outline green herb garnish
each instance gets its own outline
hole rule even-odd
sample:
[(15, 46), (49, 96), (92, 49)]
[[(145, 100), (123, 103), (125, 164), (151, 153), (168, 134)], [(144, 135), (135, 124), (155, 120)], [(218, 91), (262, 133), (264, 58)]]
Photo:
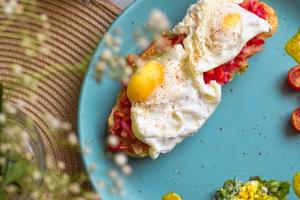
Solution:
[[(216, 192), (215, 197), (214, 195), (213, 200), (239, 200), (244, 197), (242, 196), (244, 195), (248, 196), (246, 195), (252, 196), (250, 195), (256, 194), (256, 196), (258, 196), (257, 200), (267, 199), (280, 200), (287, 200), (289, 192), (290, 187), (290, 183), (288, 182), (282, 182), (274, 180), (269, 180), (267, 181), (257, 176), (253, 177), (250, 177), (249, 181), (248, 181), (244, 183), (236, 179), (234, 180), (226, 180), (222, 188), (219, 188)], [(252, 193), (253, 194), (247, 194), (248, 190), (245, 190), (246, 187), (250, 188)]]

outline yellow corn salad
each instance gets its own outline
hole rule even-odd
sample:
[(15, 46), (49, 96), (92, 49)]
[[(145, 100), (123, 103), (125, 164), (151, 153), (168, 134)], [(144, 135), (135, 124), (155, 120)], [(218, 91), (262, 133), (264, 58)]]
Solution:
[(264, 192), (260, 189), (260, 185), (258, 181), (250, 181), (252, 182), (248, 182), (245, 186), (241, 187), (239, 192), (236, 198), (236, 200), (279, 200), (275, 197), (269, 196), (268, 194)]

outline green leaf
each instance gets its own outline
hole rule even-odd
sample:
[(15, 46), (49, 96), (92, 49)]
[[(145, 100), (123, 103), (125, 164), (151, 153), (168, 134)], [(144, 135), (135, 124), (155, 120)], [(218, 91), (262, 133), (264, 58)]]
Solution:
[(6, 174), (4, 182), (5, 184), (9, 184), (13, 182), (19, 182), (26, 174), (28, 172), (29, 164), (27, 160), (20, 158), (18, 160), (14, 161), (10, 161)]
[(5, 194), (3, 188), (0, 188), (0, 200), (6, 200), (7, 199)]

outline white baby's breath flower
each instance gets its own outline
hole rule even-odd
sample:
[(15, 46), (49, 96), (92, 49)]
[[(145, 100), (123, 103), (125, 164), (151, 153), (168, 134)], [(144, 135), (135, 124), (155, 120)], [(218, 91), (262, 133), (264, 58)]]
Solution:
[(117, 54), (120, 52), (120, 47), (118, 46), (116, 46), (112, 48), (112, 51)]
[(34, 180), (38, 181), (41, 180), (42, 176), (41, 172), (39, 171), (34, 171), (32, 175), (34, 179)]
[(150, 14), (150, 16), (148, 20), (148, 24), (149, 28), (157, 31), (161, 31), (169, 29), (170, 27), (171, 26), (167, 16), (164, 12), (158, 9), (153, 9)]
[(119, 140), (118, 136), (114, 135), (109, 135), (107, 141), (109, 145), (109, 146), (113, 147), (117, 147), (118, 146), (120, 141)]
[(118, 178), (118, 171), (117, 171), (113, 169), (112, 169), (110, 170), (109, 170), (107, 174), (110, 179), (115, 180)]
[(68, 140), (71, 145), (77, 145), (78, 144), (78, 140), (77, 135), (73, 132), (72, 132), (68, 134)]
[[(14, 147), (14, 151), (17, 153), (22, 153), (23, 149), (19, 146), (18, 145)], [(24, 143), (23, 142), (23, 144), (24, 144)]]
[(83, 154), (86, 155), (90, 155), (91, 153), (91, 148), (88, 146), (84, 146), (83, 149)]
[(35, 83), (33, 82), (35, 81), (33, 77), (29, 75), (23, 75), (22, 79), (23, 78), (24, 85), (25, 84), (29, 86), (30, 86)]
[(8, 113), (13, 115), (16, 114), (17, 110), (17, 108), (12, 104), (7, 102), (7, 103), (4, 104), (4, 110)]
[(4, 166), (6, 163), (6, 158), (2, 157), (0, 157), (0, 166)]
[(43, 33), (38, 33), (37, 36), (38, 41), (41, 43), (45, 42), (47, 38), (47, 37), (48, 36)]
[(118, 60), (113, 59), (112, 58), (109, 62), (110, 67), (113, 69), (117, 69), (119, 65)]
[(4, 113), (0, 113), (0, 124), (3, 124), (1, 125), (5, 124), (5, 123), (7, 119), (6, 114)]
[(36, 51), (32, 49), (25, 49), (25, 54), (30, 57), (32, 57), (36, 56)]
[(124, 75), (128, 77), (130, 77), (132, 75), (133, 71), (131, 67), (127, 66), (124, 68)]
[(40, 197), (40, 193), (39, 190), (33, 190), (35, 191), (31, 192), (31, 195), (30, 195), (32, 199), (38, 199)]
[(143, 59), (137, 58), (135, 62), (137, 63), (135, 64), (139, 67), (137, 68), (140, 68), (145, 65), (145, 61)]
[(25, 104), (25, 101), (24, 101), (20, 99), (18, 99), (17, 102), (17, 107), (20, 109), (24, 108)]
[(51, 51), (50, 50), (47, 46), (43, 45), (40, 47), (40, 52), (46, 55), (49, 55)]
[(121, 37), (117, 36), (115, 37), (114, 38), (115, 45), (120, 46), (122, 44), (122, 40)]
[(132, 67), (128, 66), (127, 60), (124, 58), (120, 58), (119, 61), (119, 63), (122, 67), (127, 68), (129, 67), (130, 68)]
[(105, 181), (101, 180), (102, 181), (98, 181), (97, 186), (100, 190), (101, 189), (105, 188), (106, 184)]
[(106, 34), (104, 37), (105, 42), (108, 47), (112, 47), (114, 44), (114, 39), (110, 34)]
[(19, 4), (16, 6), (15, 13), (17, 14), (21, 14), (22, 13), (24, 9), (24, 5)]
[(20, 134), (21, 137), (23, 141), (28, 142), (30, 138), (29, 134), (25, 131), (21, 131)]
[(103, 54), (102, 52), (101, 59), (102, 59), (106, 61), (108, 61), (112, 59), (112, 55), (113, 56), (111, 51), (109, 50), (111, 49), (106, 48), (105, 50), (104, 48)]
[(103, 62), (101, 61), (97, 63), (96, 68), (96, 72), (99, 73), (103, 73), (103, 72), (105, 69), (106, 64)]
[(39, 96), (37, 94), (33, 93), (31, 93), (29, 97), (31, 102), (33, 103), (37, 103), (37, 102), (39, 98)]
[(5, 2), (3, 6), (3, 12), (7, 15), (12, 15), (14, 12), (16, 8), (17, 4), (16, 0), (12, 0)]
[(120, 178), (119, 178), (114, 182), (116, 187), (116, 188), (121, 189), (124, 187), (124, 181)]
[(58, 161), (57, 164), (58, 169), (63, 170), (64, 170), (66, 166), (64, 162), (62, 161)]
[(60, 126), (62, 127), (59, 127), (63, 130), (68, 131), (72, 129), (72, 126), (70, 122), (61, 122)]
[(132, 170), (133, 171), (131, 166), (130, 165), (126, 165), (122, 167), (122, 171), (124, 175), (128, 176), (132, 174)]
[(115, 155), (114, 160), (116, 164), (116, 165), (121, 166), (122, 166), (126, 165), (128, 161), (128, 157), (123, 153), (119, 153)]
[(120, 190), (119, 192), (119, 196), (124, 199), (126, 196), (126, 194), (124, 190)]
[(0, 145), (0, 148), (2, 152), (6, 152), (11, 149), (12, 145), (11, 147), (11, 144), (7, 143), (4, 143)]
[(99, 197), (99, 195), (95, 192), (85, 192), (84, 196), (86, 199), (87, 200), (100, 200)]
[(55, 130), (59, 129), (61, 126), (61, 121), (57, 118), (52, 115), (53, 114), (47, 113), (46, 115), (46, 119), (51, 128)]
[(27, 151), (24, 155), (24, 156), (27, 160), (31, 160), (32, 158), (32, 154), (28, 152)]
[(48, 20), (48, 16), (44, 14), (41, 14), (40, 17), (41, 21), (45, 22), (46, 21)]
[(110, 194), (114, 196), (117, 195), (117, 191), (116, 188), (112, 187), (110, 187), (109, 190), (108, 190)]
[(137, 40), (138, 45), (141, 49), (145, 49), (148, 48), (151, 43), (149, 39), (147, 37), (143, 36), (144, 37), (139, 37)]
[(63, 185), (65, 185), (69, 183), (70, 182), (70, 178), (69, 174), (65, 173), (64, 172), (61, 176), (61, 179), (60, 180)]
[(50, 176), (45, 176), (44, 178), (44, 182), (48, 185), (54, 184), (53, 183), (53, 182)]
[(73, 193), (74, 194), (79, 194), (81, 192), (81, 188), (79, 184), (78, 183), (74, 183), (69, 186), (69, 191)]
[(120, 35), (122, 34), (122, 29), (118, 27), (116, 28), (114, 28), (113, 32), (115, 33), (113, 34)]
[(16, 192), (18, 188), (17, 187), (16, 185), (11, 184), (5, 187), (5, 191), (8, 193), (12, 193), (11, 194)]
[(162, 36), (158, 37), (157, 37), (155, 41), (155, 43), (158, 47), (159, 49), (163, 49), (167, 47), (168, 43), (164, 38), (165, 37), (160, 37)]
[(15, 74), (19, 76), (22, 75), (23, 70), (22, 66), (18, 64), (14, 64), (12, 67)]
[(90, 172), (94, 172), (95, 171), (97, 167), (96, 163), (91, 163), (88, 167), (88, 171)]
[(51, 28), (51, 24), (47, 22), (44, 22), (43, 24), (43, 28), (47, 30), (49, 30)]

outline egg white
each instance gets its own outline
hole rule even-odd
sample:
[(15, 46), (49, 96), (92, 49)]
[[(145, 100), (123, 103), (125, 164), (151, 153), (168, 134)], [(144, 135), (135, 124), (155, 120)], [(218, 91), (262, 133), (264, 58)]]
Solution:
[(174, 148), (176, 144), (181, 142), (186, 137), (197, 131), (214, 111), (221, 99), (221, 86), (215, 82), (203, 86), (206, 90), (211, 92), (216, 98), (210, 98), (209, 94), (200, 93), (191, 77), (188, 65), (187, 55), (182, 45), (177, 45), (161, 57), (155, 59), (165, 67), (164, 83), (150, 96), (146, 102), (140, 103), (133, 103), (131, 110), (131, 114), (133, 131), (137, 138), (150, 146), (150, 157), (155, 158), (161, 153), (165, 153)]

